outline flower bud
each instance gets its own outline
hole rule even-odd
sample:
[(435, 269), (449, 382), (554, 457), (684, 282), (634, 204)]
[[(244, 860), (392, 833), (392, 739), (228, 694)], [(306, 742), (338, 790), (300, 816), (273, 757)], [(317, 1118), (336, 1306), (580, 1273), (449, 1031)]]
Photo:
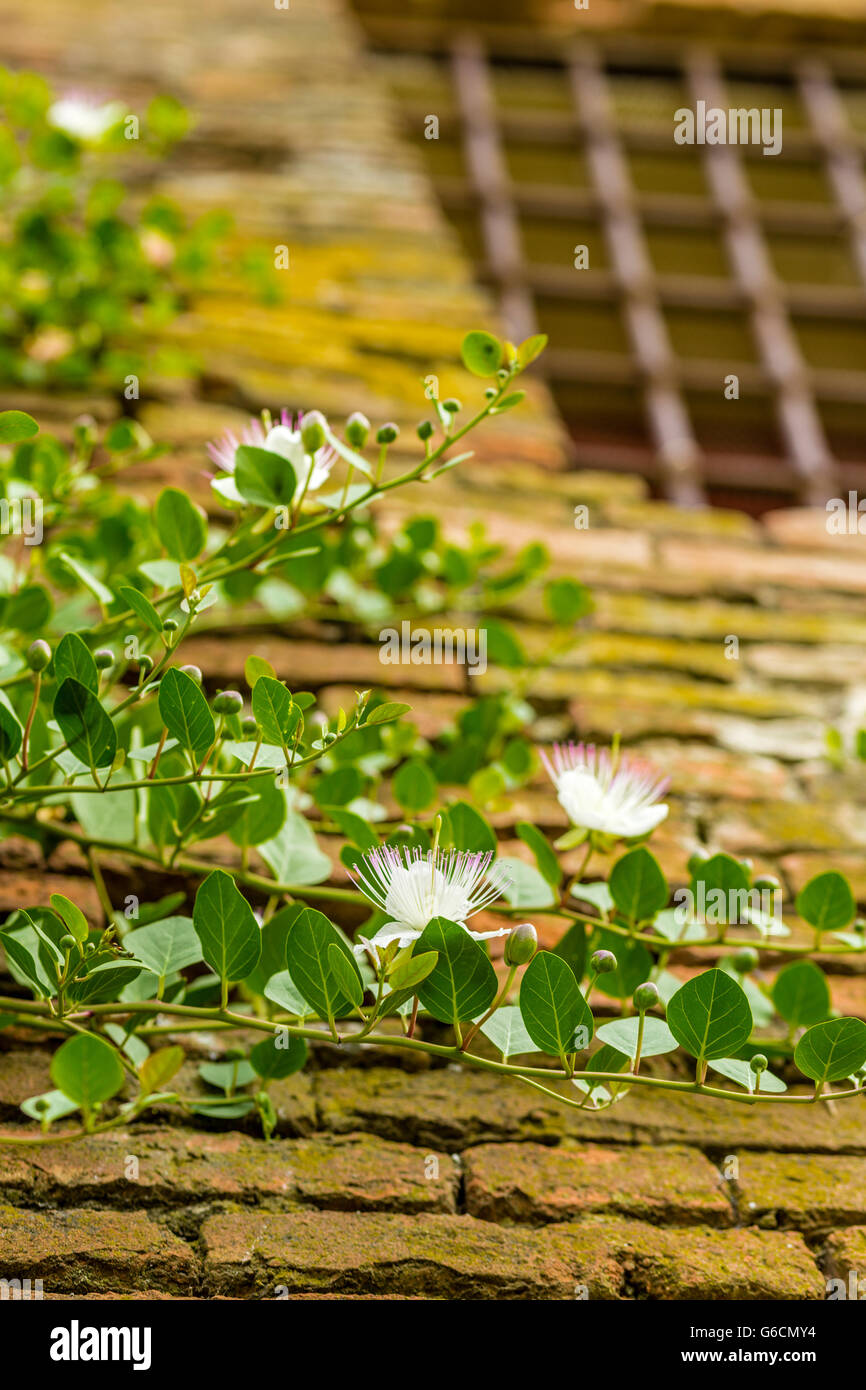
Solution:
[(114, 663), (114, 653), (109, 649), (103, 648), (97, 650), (94, 654), (94, 660), (98, 670), (108, 670)]
[(310, 454), (314, 454), (325, 445), (327, 439), (326, 435), (327, 421), (320, 411), (314, 410), (304, 415), (301, 428), (301, 438), (305, 451)]
[(356, 411), (348, 417), (345, 430), (347, 442), (354, 448), (358, 449), (363, 448), (367, 441), (370, 429), (370, 422), (362, 412)]
[(222, 715), (232, 715), (240, 713), (243, 706), (243, 696), (237, 691), (229, 690), (218, 693), (213, 700), (213, 709), (215, 713)]
[(753, 947), (744, 947), (736, 952), (732, 962), (735, 970), (740, 974), (747, 974), (756, 968), (759, 963), (759, 956), (757, 950)]
[(169, 617), (165, 619), (162, 625), (162, 631), (170, 633), (176, 631), (178, 627), (178, 623), (177, 620)]
[(429, 420), (423, 420), (417, 427), (417, 435), (422, 441), (426, 441), (432, 437), (434, 430), (433, 423)]
[(593, 953), (590, 962), (591, 967), (596, 974), (609, 973), (617, 969), (617, 961), (615, 956), (612, 952), (604, 950), (599, 950)]
[(257, 734), (258, 725), (254, 716), (248, 715), (242, 719), (241, 727), (244, 734), (253, 736)]
[(186, 665), (179, 668), (181, 672), (192, 678), (194, 680), (200, 685), (202, 681), (202, 672), (196, 665)]
[(495, 398), (498, 393), (495, 387), (488, 387), (485, 391), (485, 395), (486, 399), (491, 400)]
[(398, 427), (394, 422), (389, 422), (380, 427), (377, 433), (377, 443), (381, 445), (389, 445), (398, 439), (399, 431)]
[(442, 409), (453, 415), (458, 413), (462, 408), (462, 403), (455, 398), (449, 398), (442, 402)]
[(751, 1059), (749, 1065), (753, 1074), (758, 1075), (767, 1069), (768, 1065), (768, 1060), (766, 1056), (762, 1054), (756, 1054)]
[(640, 1014), (659, 1005), (660, 995), (657, 986), (651, 982), (645, 982), (638, 986), (633, 995), (633, 1004)]
[(31, 644), (26, 654), (27, 665), (31, 671), (40, 672), (44, 670), (51, 661), (52, 653), (49, 644), (42, 639), (38, 639)]
[(535, 927), (530, 923), (524, 923), (515, 927), (506, 939), (504, 953), (505, 963), (510, 966), (528, 964), (534, 957), (538, 948), (538, 939)]
[(61, 936), (59, 943), (60, 947), (65, 951), (70, 951), (76, 946), (76, 938), (68, 933)]

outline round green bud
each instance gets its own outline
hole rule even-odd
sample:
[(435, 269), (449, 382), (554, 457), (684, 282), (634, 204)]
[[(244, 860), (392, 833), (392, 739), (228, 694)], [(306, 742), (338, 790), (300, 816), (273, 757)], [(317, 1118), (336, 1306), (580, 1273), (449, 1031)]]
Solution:
[(234, 715), (239, 714), (243, 707), (243, 697), (238, 691), (230, 690), (218, 693), (213, 700), (213, 709), (215, 713), (222, 715)]
[(854, 920), (853, 927), (854, 931), (859, 934), (866, 932), (866, 919), (865, 919), (859, 917)]
[(593, 953), (590, 962), (591, 967), (596, 974), (603, 974), (613, 972), (617, 967), (617, 960), (615, 956), (612, 952), (605, 950), (599, 950)]
[(524, 923), (515, 927), (506, 939), (504, 953), (505, 963), (509, 966), (528, 964), (534, 957), (538, 948), (538, 939), (535, 927), (530, 923)]
[(114, 653), (109, 649), (103, 648), (97, 650), (94, 654), (94, 660), (98, 670), (108, 670), (114, 663)]
[(495, 398), (498, 393), (496, 388), (492, 387), (488, 387), (485, 391), (485, 396), (487, 400), (491, 400)]
[(657, 1006), (660, 1001), (660, 995), (657, 986), (651, 982), (644, 982), (636, 988), (633, 997), (633, 1002), (636, 1009), (641, 1013)]
[(177, 630), (178, 626), (177, 620), (169, 617), (164, 620), (162, 626), (162, 630), (165, 632), (171, 633)]
[(362, 412), (356, 411), (348, 417), (345, 430), (347, 442), (355, 449), (363, 448), (367, 441), (370, 430), (370, 422)]
[(93, 953), (96, 949), (95, 943), (88, 941), (85, 945), (85, 952), (89, 954)]
[(34, 672), (41, 672), (49, 665), (52, 655), (51, 649), (47, 642), (42, 639), (38, 639), (31, 644), (26, 654), (26, 659), (29, 669)]
[(710, 857), (708, 851), (699, 848), (694, 851), (688, 859), (687, 866), (689, 873), (694, 876), (704, 864), (706, 860)]
[(199, 684), (202, 682), (202, 672), (196, 665), (185, 665), (179, 668), (181, 672), (189, 676)]
[(733, 965), (738, 974), (746, 974), (756, 969), (759, 963), (759, 956), (757, 950), (753, 947), (744, 947), (737, 951), (733, 958)]
[(417, 435), (422, 441), (426, 441), (431, 438), (434, 432), (434, 426), (432, 422), (428, 420), (423, 420), (417, 427)]
[(148, 655), (144, 654), (139, 657), (138, 662), (142, 675), (146, 675), (153, 669), (154, 663), (152, 658)]
[(313, 454), (323, 447), (327, 441), (326, 431), (327, 422), (323, 414), (316, 409), (304, 415), (301, 428), (301, 438), (306, 453)]
[(38, 1112), (43, 1113), (49, 1109), (49, 1102), (43, 1097), (39, 1097), (34, 1100), (34, 1107)]
[(59, 941), (59, 944), (63, 950), (68, 951), (72, 950), (76, 944), (76, 938), (68, 933), (62, 936)]
[(457, 398), (448, 398), (442, 402), (442, 408), (448, 413), (453, 415), (458, 413), (462, 408), (462, 404)]
[(235, 1047), (237, 1048), (227, 1048), (224, 1054), (224, 1060), (232, 1062), (244, 1060), (245, 1056), (244, 1049)]
[(767, 1069), (768, 1065), (768, 1060), (766, 1056), (762, 1054), (756, 1054), (751, 1059), (749, 1065), (753, 1074), (758, 1075)]
[(383, 445), (389, 445), (397, 440), (399, 433), (399, 428), (394, 422), (389, 422), (380, 427), (377, 433), (376, 439), (378, 444)]
[(778, 878), (771, 874), (764, 873), (757, 876), (753, 879), (753, 886), (758, 889), (764, 889), (779, 890), (782, 886)]
[(241, 724), (243, 734), (256, 735), (258, 727), (256, 720), (253, 716), (249, 715), (243, 717)]

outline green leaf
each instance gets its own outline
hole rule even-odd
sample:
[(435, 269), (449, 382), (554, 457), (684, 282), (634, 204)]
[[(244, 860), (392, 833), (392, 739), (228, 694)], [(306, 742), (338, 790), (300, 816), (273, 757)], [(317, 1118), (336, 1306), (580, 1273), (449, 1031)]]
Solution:
[(149, 1055), (141, 1064), (138, 1070), (142, 1093), (148, 1095), (161, 1090), (179, 1071), (185, 1060), (185, 1055), (182, 1047), (174, 1045), (162, 1048)]
[(385, 702), (371, 709), (363, 723), (375, 725), (382, 724), (398, 719), (411, 710), (411, 706), (396, 702)]
[(23, 727), (5, 693), (0, 689), (0, 756), (8, 762), (17, 755), (23, 740)]
[(596, 929), (592, 939), (592, 951), (609, 950), (615, 955), (617, 962), (616, 970), (598, 975), (593, 988), (610, 997), (621, 999), (629, 999), (637, 986), (649, 978), (654, 962), (650, 951), (641, 943), (602, 929)]
[(643, 845), (629, 851), (617, 861), (610, 873), (609, 886), (615, 906), (629, 922), (636, 923), (649, 920), (666, 905), (668, 897), (668, 886), (657, 860)]
[(423, 811), (433, 803), (436, 798), (438, 787), (437, 781), (427, 765), (418, 759), (413, 759), (400, 766), (393, 779), (392, 788), (394, 796), (401, 809), (411, 814)]
[(139, 977), (142, 968), (138, 965), (121, 959), (109, 961), (92, 970), (86, 975), (76, 978), (68, 987), (69, 998), (79, 1005), (98, 1003), (117, 1000), (126, 986)]
[(191, 918), (183, 916), (171, 916), (133, 930), (124, 940), (125, 946), (146, 969), (154, 974), (162, 982), (172, 975), (202, 960), (202, 945)]
[(281, 1032), (273, 1038), (265, 1038), (253, 1047), (250, 1054), (250, 1062), (258, 1075), (264, 1079), (282, 1079), (301, 1070), (307, 1060), (308, 1050), (305, 1040), (287, 1032)]
[(362, 817), (346, 809), (328, 804), (322, 804), (321, 809), (337, 826), (350, 842), (363, 852), (378, 846), (378, 838), (367, 821)]
[(315, 833), (306, 818), (299, 812), (288, 808), (284, 823), (276, 836), (257, 846), (258, 852), (274, 876), (276, 882), (299, 885), (311, 885), (321, 883), (328, 879), (332, 872), (331, 859), (319, 848)]
[(252, 689), (252, 712), (261, 730), (265, 743), (286, 747), (295, 731), (301, 716), (301, 710), (294, 704), (291, 694), (281, 682), (266, 675), (260, 675)]
[(246, 682), (251, 690), (262, 676), (267, 676), (275, 680), (276, 673), (272, 665), (263, 658), (255, 655), (249, 655), (246, 660), (244, 666), (244, 673)]
[(451, 1025), (475, 1018), (489, 1007), (496, 995), (497, 983), (495, 972), (486, 952), (465, 928), (443, 917), (436, 917), (429, 922), (413, 946), (413, 956), (420, 956), (432, 951), (438, 952), (437, 964), (417, 988), (421, 1004), (437, 1020)]
[(467, 369), (474, 374), (481, 377), (489, 377), (495, 374), (502, 364), (503, 356), (503, 345), (495, 336), (483, 331), (469, 332), (464, 338), (461, 347), (461, 358)]
[(118, 597), (132, 609), (151, 631), (161, 635), (163, 627), (163, 621), (155, 607), (145, 595), (138, 590), (130, 586), (119, 586), (118, 591)]
[(552, 888), (535, 866), (515, 857), (506, 856), (498, 859), (497, 866), (502, 876), (502, 894), (512, 907), (541, 908), (554, 906), (558, 900)]
[(562, 871), (557, 857), (543, 834), (531, 823), (521, 821), (516, 824), (517, 835), (528, 847), (534, 855), (539, 871), (552, 888), (558, 889), (562, 878)]
[(692, 875), (691, 890), (697, 903), (704, 902), (707, 918), (714, 923), (739, 922), (745, 920), (749, 899), (750, 882), (748, 873), (742, 863), (726, 853), (717, 853), (700, 863)]
[(587, 945), (586, 926), (581, 922), (575, 922), (563, 935), (557, 943), (553, 950), (553, 954), (564, 960), (570, 966), (579, 984), (585, 971), (587, 951)]
[(99, 675), (94, 658), (86, 644), (77, 633), (71, 632), (63, 636), (56, 649), (54, 656), (54, 672), (58, 685), (68, 677), (73, 677), (95, 695), (98, 693)]
[[(640, 1021), (637, 1016), (625, 1019), (618, 1019), (600, 1026), (597, 1031), (598, 1038), (603, 1042), (613, 1047), (633, 1061), (636, 1055), (638, 1030)], [(647, 1015), (644, 1019), (644, 1027), (641, 1051), (643, 1057), (660, 1055), (675, 1051), (677, 1047), (677, 1041), (667, 1024), (663, 1020)]]
[(438, 952), (430, 951), (417, 955), (411, 955), (396, 965), (389, 977), (389, 983), (394, 990), (412, 990), (430, 975), (438, 960)]
[(261, 932), (251, 908), (228, 872), (218, 869), (211, 872), (197, 890), (193, 912), (193, 925), (201, 943), (204, 959), (222, 980), (235, 981), (242, 980), (255, 969), (261, 955)]
[(242, 445), (236, 450), (235, 459), (234, 481), (240, 494), (248, 503), (269, 508), (291, 505), (297, 486), (297, 479), (291, 463), (280, 455), (264, 449), (248, 445)]
[[(735, 1082), (752, 1093), (756, 1087), (756, 1075), (752, 1072), (748, 1061), (735, 1058), (716, 1059), (708, 1064), (711, 1070)], [(782, 1093), (788, 1090), (786, 1083), (766, 1069), (760, 1076), (760, 1091), (768, 1093)]]
[(502, 1055), (503, 1059), (536, 1051), (535, 1043), (527, 1031), (518, 1005), (506, 1005), (499, 1007), (481, 1027), (481, 1032), (485, 1034)]
[(550, 581), (546, 584), (544, 592), (545, 603), (552, 618), (556, 623), (570, 625), (591, 612), (594, 606), (589, 589), (575, 580), (565, 577)]
[(562, 1057), (572, 1052), (583, 1050), (592, 1038), (594, 1023), (591, 1012), (578, 987), (573, 971), (564, 960), (549, 951), (538, 952), (528, 966), (522, 979), (519, 998), (520, 1011), (528, 1033), (538, 1049), (549, 1055)]
[(309, 1005), (295, 985), (288, 970), (283, 970), (273, 975), (266, 984), (263, 991), (265, 997), (278, 1005), (281, 1009), (294, 1016), (302, 1018), (310, 1014), (311, 1010)]
[(114, 725), (95, 694), (75, 678), (67, 677), (60, 686), (55, 697), (53, 715), (70, 750), (86, 766), (95, 769), (112, 764), (117, 748), (117, 739)]
[(62, 894), (51, 894), (49, 900), (52, 909), (61, 919), (69, 932), (80, 945), (88, 941), (89, 929), (86, 917), (78, 906)]
[(16, 442), (33, 437), (40, 430), (37, 423), (28, 413), (17, 410), (7, 410), (0, 412), (0, 443), (4, 444)]
[(799, 892), (796, 899), (796, 911), (819, 932), (838, 930), (847, 926), (853, 919), (856, 913), (856, 904), (850, 887), (843, 875), (835, 871), (827, 871), (812, 878)]
[(190, 752), (196, 761), (200, 760), (213, 745), (216, 735), (215, 723), (205, 696), (195, 680), (177, 667), (170, 667), (159, 684), (158, 703), (160, 716), (170, 735), (176, 738), (181, 745)]
[[(357, 991), (362, 989), (361, 976), (350, 947), (344, 936), (322, 913), (310, 908), (303, 908), (290, 928), (287, 939), (287, 964), (294, 985), (319, 1017), (330, 1022), (351, 1014), (356, 1007)], [(354, 977), (354, 987), (351, 993), (347, 992), (345, 971), (338, 976), (334, 970), (334, 958), (329, 949), (333, 945), (343, 956)]]
[(207, 540), (207, 518), (205, 512), (180, 489), (169, 487), (160, 493), (155, 506), (155, 519), (158, 536), (169, 557), (179, 562), (188, 562), (197, 558), (204, 548)]
[(327, 948), (327, 963), (338, 986), (344, 995), (349, 999), (356, 1008), (363, 1002), (363, 986), (357, 965), (352, 956), (347, 957), (340, 944), (330, 943)]
[(240, 815), (232, 824), (229, 830), (229, 837), (236, 846), (243, 848), (255, 846), (268, 842), (278, 835), (284, 824), (288, 810), (287, 800), (284, 791), (269, 778), (258, 778), (248, 784), (248, 789), (253, 799), (244, 805)]
[(831, 1002), (826, 977), (820, 968), (810, 960), (799, 960), (786, 965), (778, 974), (772, 988), (772, 999), (777, 1011), (783, 1019), (793, 1027), (808, 1026), (822, 1021), (829, 1016)]
[(517, 353), (517, 360), (521, 369), (525, 368), (541, 354), (547, 346), (548, 338), (546, 334), (537, 334), (529, 337), (520, 344)]
[(852, 1076), (860, 1070), (866, 1060), (866, 1025), (860, 1019), (840, 1018), (816, 1024), (807, 1030), (796, 1046), (794, 1054), (795, 1064), (803, 1074), (819, 1084)]
[(124, 1070), (116, 1051), (105, 1041), (91, 1033), (84, 1033), (68, 1038), (53, 1055), (50, 1066), (50, 1075), (54, 1085), (86, 1112), (117, 1094), (124, 1084)]
[[(52, 1123), (56, 1120), (67, 1116), (79, 1108), (77, 1104), (58, 1090), (52, 1090), (27, 1099), (21, 1103), (20, 1110), (29, 1117), (42, 1123)], [(46, 1108), (39, 1106), (37, 1102), (46, 1102)]]
[(670, 1000), (667, 1007), (667, 1024), (681, 1046), (700, 1062), (734, 1054), (744, 1046), (751, 1034), (753, 1023), (751, 1011), (745, 993), (737, 982), (720, 969), (714, 968), (704, 972), (683, 985)]
[(441, 842), (444, 848), (453, 848), (459, 851), (474, 852), (496, 851), (497, 845), (496, 836), (486, 819), (474, 808), (466, 802), (458, 801), (448, 808), (443, 815), (443, 828)]
[[(247, 988), (258, 994), (264, 994), (265, 988), (273, 977), (285, 971), (286, 959), (286, 947), (289, 930), (303, 908), (303, 903), (295, 902), (276, 912), (264, 922), (261, 935), (262, 950), (260, 959), (255, 971), (246, 977), (244, 983)], [(298, 997), (302, 1010), (306, 1013), (306, 1004)]]
[(72, 556), (65, 552), (60, 552), (58, 559), (86, 587), (101, 606), (107, 609), (114, 601), (114, 594), (83, 564)]
[(0, 931), (0, 941), (6, 954), (10, 967), (15, 967), (24, 981), (39, 998), (48, 998), (52, 991), (45, 978), (36, 959), (15, 934)]

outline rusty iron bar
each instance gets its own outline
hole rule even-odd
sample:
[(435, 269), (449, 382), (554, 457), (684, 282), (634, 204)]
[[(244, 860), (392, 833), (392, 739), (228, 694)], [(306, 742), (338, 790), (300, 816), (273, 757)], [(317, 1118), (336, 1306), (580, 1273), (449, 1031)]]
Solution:
[[(801, 500), (809, 505), (822, 505), (837, 489), (836, 469), (812, 390), (810, 376), (786, 308), (761, 227), (759, 212), (747, 180), (738, 146), (730, 144), (704, 144), (702, 148), (705, 173), (723, 229), (726, 246), (735, 280), (750, 302), (750, 318), (753, 334), (765, 369), (775, 386), (774, 398), (779, 425), (786, 448), (799, 475)], [(692, 50), (685, 58), (685, 75), (694, 101), (705, 101), (707, 108), (727, 109), (725, 85), (716, 57), (707, 50)]]
[(653, 270), (635, 203), (628, 162), (616, 129), (601, 61), (592, 49), (582, 46), (569, 55), (568, 67), (575, 112), (584, 137), (590, 172), (601, 206), (605, 234), (613, 271), (619, 286), (628, 334), (644, 384), (645, 405), (660, 464), (666, 494), (678, 505), (692, 507), (705, 505), (706, 497), (701, 478), (701, 455), (678, 378), (677, 364), (655, 288)]

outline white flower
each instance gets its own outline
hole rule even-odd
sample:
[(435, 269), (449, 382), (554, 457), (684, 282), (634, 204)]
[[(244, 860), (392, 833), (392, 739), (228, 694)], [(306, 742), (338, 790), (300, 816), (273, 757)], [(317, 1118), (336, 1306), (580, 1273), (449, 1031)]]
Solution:
[[(440, 916), (465, 927), (467, 919), (500, 896), (507, 880), (505, 872), (495, 863), (493, 852), (477, 853), (409, 850), (384, 847), (368, 851), (356, 867), (358, 885), (363, 894), (391, 918), (371, 939), (361, 938), (360, 952), (368, 947), (383, 948), (395, 941), (402, 947), (414, 942), (433, 918)], [(490, 932), (472, 934), (478, 940), (510, 934), (511, 926)]]
[(126, 115), (125, 104), (116, 101), (100, 104), (91, 98), (71, 95), (54, 103), (46, 114), (50, 124), (70, 136), (85, 141), (98, 141)]
[[(236, 453), (241, 444), (252, 445), (283, 457), (291, 466), (297, 481), (293, 502), (317, 490), (327, 481), (336, 458), (335, 450), (321, 447), (312, 456), (305, 451), (301, 437), (301, 425), (303, 416), (299, 414), (294, 424), (288, 410), (281, 411), (280, 424), (273, 425), (268, 413), (264, 411), (261, 419), (254, 417), (244, 429), (240, 440), (229, 430), (218, 442), (208, 444), (207, 450), (213, 462), (228, 475), (234, 474)], [(240, 493), (232, 475), (212, 480), (212, 487), (226, 501), (244, 504), (244, 499)]]
[(669, 785), (669, 779), (661, 776), (651, 764), (622, 755), (615, 760), (609, 750), (572, 742), (566, 745), (554, 745), (552, 760), (542, 753), (542, 758), (556, 788), (559, 801), (574, 826), (626, 839), (647, 835), (668, 815), (668, 805), (657, 804)]

